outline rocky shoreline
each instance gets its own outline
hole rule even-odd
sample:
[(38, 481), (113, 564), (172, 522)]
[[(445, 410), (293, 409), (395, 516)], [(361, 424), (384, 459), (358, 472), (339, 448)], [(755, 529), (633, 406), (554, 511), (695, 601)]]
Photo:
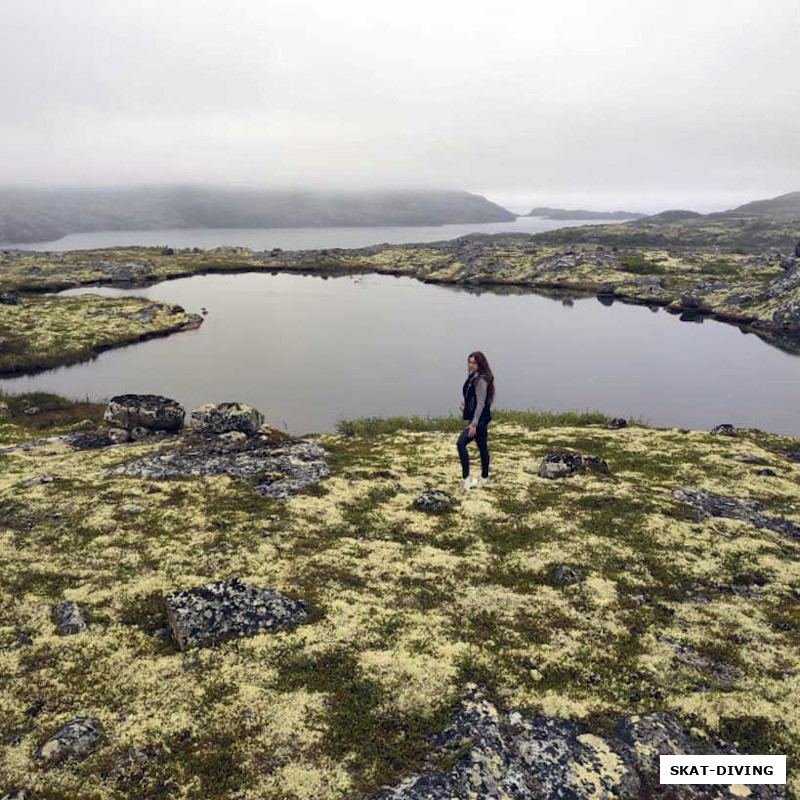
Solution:
[[(37, 302), (37, 294), (88, 285), (145, 286), (164, 280), (203, 274), (260, 271), (331, 275), (367, 273), (408, 276), (426, 282), (497, 291), (509, 290), (595, 294), (603, 304), (616, 301), (662, 307), (690, 322), (708, 317), (737, 326), (791, 352), (800, 352), (800, 259), (772, 250), (755, 255), (698, 249), (619, 248), (600, 244), (578, 243), (564, 248), (540, 242), (540, 236), (517, 235), (496, 236), (476, 235), (445, 242), (402, 246), (383, 245), (355, 250), (275, 251), (254, 252), (245, 248), (219, 248), (211, 251), (134, 248), (127, 250), (87, 251), (60, 254), (5, 251), (0, 256), (0, 291), (6, 299), (0, 307), (0, 331), (13, 341), (16, 330), (11, 308)], [(119, 344), (169, 332), (163, 328), (119, 337)], [(1, 370), (38, 368), (23, 357), (10, 362), (19, 366), (0, 365)], [(199, 324), (202, 318), (192, 315), (171, 330)], [(67, 298), (49, 298), (51, 305)], [(48, 323), (43, 309), (41, 324)], [(88, 301), (72, 297), (75, 303)]]

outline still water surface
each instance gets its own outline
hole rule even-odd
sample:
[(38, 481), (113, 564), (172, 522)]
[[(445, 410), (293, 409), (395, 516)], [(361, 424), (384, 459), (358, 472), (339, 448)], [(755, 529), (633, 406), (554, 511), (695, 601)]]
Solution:
[(0, 381), (0, 388), (13, 392), (44, 390), (99, 400), (121, 393), (156, 393), (175, 398), (189, 409), (202, 403), (235, 400), (251, 404), (263, 411), (269, 424), (297, 433), (332, 430), (337, 420), (368, 415), (456, 414), (469, 351), (482, 348), (496, 372), (498, 407), (597, 410), (616, 416), (641, 416), (660, 426), (707, 428), (722, 422), (800, 435), (800, 360), (732, 327), (708, 320), (703, 325), (684, 323), (666, 312), (616, 303), (608, 308), (593, 298), (576, 299), (571, 305), (532, 294), (480, 293), (385, 276), (320, 277), (248, 273), (189, 277), (127, 292), (111, 288), (74, 290), (66, 293), (136, 294), (180, 304), (192, 312), (206, 306), (209, 313), (202, 328), (106, 352), (92, 361), (39, 374)]
[(192, 248), (211, 249), (220, 246), (242, 246), (257, 250), (268, 250), (276, 247), (287, 250), (365, 247), (385, 243), (395, 244), (440, 241), (474, 233), (536, 233), (560, 228), (602, 223), (604, 221), (554, 220), (526, 217), (519, 217), (515, 221), (488, 223), (464, 223), (435, 226), (353, 227), (312, 227), (238, 229), (181, 229), (126, 231), (108, 231), (71, 234), (54, 241), (20, 244), (4, 244), (3, 248), (62, 252), (71, 250), (134, 246), (171, 246), (175, 248)]

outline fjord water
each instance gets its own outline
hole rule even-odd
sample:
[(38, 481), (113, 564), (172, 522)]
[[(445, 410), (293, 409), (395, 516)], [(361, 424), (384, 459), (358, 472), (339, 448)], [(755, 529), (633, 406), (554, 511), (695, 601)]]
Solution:
[(486, 353), (497, 375), (497, 408), (603, 411), (614, 416), (640, 416), (659, 426), (705, 428), (725, 422), (800, 436), (800, 360), (732, 327), (709, 320), (701, 324), (685, 323), (663, 311), (616, 303), (606, 307), (591, 297), (564, 302), (532, 294), (504, 294), (425, 284), (412, 279), (373, 275), (326, 278), (286, 274), (247, 273), (188, 277), (130, 291), (89, 288), (64, 293), (134, 294), (177, 303), (195, 313), (205, 306), (209, 312), (201, 328), (105, 352), (92, 361), (43, 373), (0, 381), (0, 389), (11, 392), (42, 390), (98, 401), (122, 393), (157, 393), (176, 399), (190, 409), (202, 403), (234, 400), (251, 404), (263, 411), (269, 424), (294, 433), (331, 431), (339, 419), (366, 416), (457, 414), (468, 352), (479, 348)]
[(474, 233), (496, 234), (511, 233), (534, 233), (575, 226), (601, 224), (604, 220), (556, 220), (528, 217), (519, 217), (510, 222), (459, 223), (435, 226), (335, 227), (313, 227), (234, 229), (215, 228), (119, 231), (106, 231), (70, 234), (57, 240), (23, 244), (4, 244), (3, 248), (57, 252), (86, 249), (115, 248), (130, 246), (189, 248), (195, 247), (210, 249), (221, 246), (239, 246), (259, 250), (281, 249), (292, 250), (366, 247), (382, 243), (397, 244), (442, 241)]

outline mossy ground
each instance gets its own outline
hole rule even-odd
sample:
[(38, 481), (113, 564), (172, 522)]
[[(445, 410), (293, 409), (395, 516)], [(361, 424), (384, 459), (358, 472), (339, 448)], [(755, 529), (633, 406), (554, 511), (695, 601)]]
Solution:
[(190, 317), (183, 311), (177, 312), (170, 306), (134, 297), (110, 298), (93, 295), (74, 297), (33, 296), (24, 297), (18, 305), (0, 305), (0, 373), (35, 371), (88, 359), (105, 349), (176, 331), (188, 323)]
[[(800, 523), (800, 466), (780, 456), (793, 440), (749, 431), (731, 438), (634, 426), (611, 432), (591, 416), (557, 418), (518, 413), (491, 424), (492, 484), (461, 496), (454, 513), (434, 518), (412, 509), (411, 502), (428, 487), (456, 491), (460, 475), (450, 426), (352, 425), (345, 435), (319, 437), (331, 453), (332, 476), (316, 488), (282, 503), (259, 497), (245, 483), (222, 477), (153, 482), (107, 476), (112, 466), (170, 443), (141, 443), (77, 453), (60, 443), (2, 455), (0, 511), (0, 790), (20, 785), (49, 800), (144, 798), (347, 798), (413, 772), (426, 754), (426, 737), (443, 727), (466, 681), (480, 681), (502, 705), (584, 720), (599, 731), (617, 714), (669, 709), (700, 730), (724, 735), (746, 752), (787, 753), (795, 797), (800, 781), (792, 766), (800, 753), (800, 720), (794, 700), (800, 687), (800, 544), (734, 520), (696, 521), (670, 494), (675, 486), (692, 485), (735, 497), (762, 500), (774, 513)], [(234, 577), (308, 600), (313, 608), (312, 622), (290, 632), (255, 637), (181, 655), (163, 636), (165, 595), (174, 590)], [(96, 715), (106, 728), (98, 751), (85, 760), (47, 768), (31, 759), (37, 746), (70, 717)], [(546, 481), (534, 473), (542, 456), (560, 448), (607, 458), (613, 474)], [(57, 637), (49, 609), (66, 599), (85, 607), (92, 625), (87, 633)], [(561, 588), (551, 580), (555, 562), (581, 569), (585, 581)], [(734, 453), (761, 456), (779, 477), (757, 477), (755, 466), (724, 458)], [(2, 436), (22, 438), (16, 415)]]

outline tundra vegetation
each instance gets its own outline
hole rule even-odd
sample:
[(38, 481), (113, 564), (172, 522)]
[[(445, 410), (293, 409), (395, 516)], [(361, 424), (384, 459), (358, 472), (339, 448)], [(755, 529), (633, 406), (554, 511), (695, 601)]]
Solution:
[[(328, 451), (329, 477), (282, 502), (257, 494), (250, 480), (217, 475), (158, 480), (111, 474), (114, 467), (181, 444), (181, 434), (80, 451), (56, 435), (95, 426), (103, 409), (46, 395), (6, 397), (0, 407), (0, 745), (0, 792), (23, 788), (32, 799), (260, 798), (318, 800), (367, 796), (417, 770), (432, 757), (429, 737), (445, 727), (468, 683), (485, 687), (496, 706), (580, 721), (601, 736), (619, 714), (670, 711), (699, 737), (720, 736), (746, 753), (786, 753), (791, 766), (800, 755), (800, 541), (792, 534), (800, 518), (800, 442), (751, 429), (730, 436), (633, 424), (612, 429), (603, 415), (499, 411), (492, 426), (492, 484), (460, 495), (450, 514), (429, 515), (413, 507), (425, 490), (454, 491), (459, 482), (453, 432), (460, 420), (367, 420), (342, 423), (339, 433), (315, 438)], [(172, 592), (233, 578), (305, 601), (311, 613), (299, 627), (181, 652), (169, 635), (164, 602)], [(761, 504), (758, 519), (783, 520), (785, 528), (702, 514), (673, 491), (682, 487)], [(76, 718), (98, 741), (84, 757), (51, 762), (35, 756), (44, 741)], [(597, 456), (610, 468), (550, 480), (537, 473), (543, 458), (558, 451)], [(70, 601), (81, 609), (86, 625), (70, 635), (59, 635), (52, 610)], [(798, 797), (800, 779), (790, 765), (790, 791)]]

